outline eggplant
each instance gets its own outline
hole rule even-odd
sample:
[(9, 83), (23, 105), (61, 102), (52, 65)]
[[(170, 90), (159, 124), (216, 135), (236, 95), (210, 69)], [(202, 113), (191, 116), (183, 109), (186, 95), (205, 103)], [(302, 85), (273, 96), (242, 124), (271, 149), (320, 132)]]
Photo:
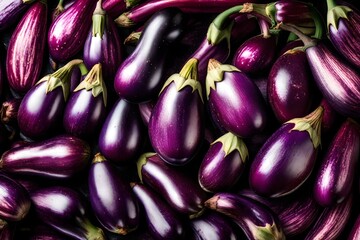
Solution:
[(254, 158), (249, 170), (249, 183), (251, 188), (260, 195), (271, 197), (278, 197), (290, 194), (302, 185), (308, 178), (312, 172), (315, 165), (316, 160), (321, 138), (321, 121), (323, 108), (320, 106), (306, 116), (301, 118), (295, 118), (281, 125), (266, 141)]
[(285, 236), (280, 225), (276, 216), (268, 207), (260, 203), (245, 197), (242, 197), (233, 193), (228, 193), (222, 192), (216, 194), (205, 202), (205, 206), (208, 208), (223, 214), (231, 218), (235, 223), (241, 227), (245, 234), (248, 239), (285, 239)]
[(0, 229), (0, 239), (3, 240), (11, 240), (16, 238), (14, 238), (16, 231), (16, 225), (14, 225), (8, 224), (3, 227), (5, 228)]
[(144, 124), (147, 126), (148, 126), (150, 120), (151, 114), (156, 102), (155, 100), (152, 101), (138, 104), (139, 111)]
[(98, 142), (98, 146), (101, 153), (108, 159), (115, 162), (128, 162), (138, 156), (141, 149), (145, 141), (145, 130), (138, 110), (136, 105), (119, 98), (113, 106), (104, 123), (101, 130)]
[(191, 161), (201, 145), (204, 134), (203, 115), (204, 108), (201, 85), (197, 78), (197, 65), (198, 61), (195, 59), (189, 59), (178, 74), (171, 75), (165, 83), (160, 93), (150, 117), (148, 128), (149, 136), (152, 146), (159, 156), (165, 161), (170, 164), (177, 165), (182, 165)]
[(30, 7), (22, 17), (11, 36), (7, 50), (6, 63), (6, 71), (9, 85), (12, 90), (21, 95), (25, 94), (36, 82), (40, 76), (42, 68), (46, 41), (47, 27), (47, 3), (43, 1), (37, 1), (30, 6)]
[(121, 13), (125, 12), (126, 10), (131, 8), (135, 6), (141, 2), (141, 0), (103, 0), (102, 6), (104, 10), (108, 13), (111, 18), (112, 19), (116, 19), (119, 15)]
[(5, 0), (7, 1), (2, 0), (1, 2), (0, 0), (0, 32), (5, 30), (14, 24), (14, 22), (18, 20), (25, 10), (26, 11), (34, 0)]
[(29, 211), (31, 205), (31, 201), (27, 191), (18, 183), (14, 180), (0, 173), (0, 219), (7, 221), (14, 221), (18, 222), (25, 218)]
[(217, 192), (229, 190), (237, 183), (245, 168), (245, 164), (248, 157), (248, 150), (243, 140), (230, 132), (228, 132), (212, 142), (207, 152), (200, 165), (198, 176), (198, 180), (201, 187), (206, 191), (213, 192)]
[(347, 239), (350, 240), (355, 240), (360, 239), (360, 214), (358, 214), (358, 217), (357, 215), (356, 220), (351, 228), (350, 234), (349, 234)]
[(105, 236), (102, 229), (92, 224), (89, 219), (89, 212), (81, 195), (76, 191), (68, 187), (60, 186), (51, 186), (53, 187), (42, 188), (30, 193), (33, 206), (36, 215), (42, 222), (68, 237), (72, 239), (85, 240), (104, 240)]
[(196, 217), (201, 215), (204, 209), (203, 204), (207, 198), (206, 192), (191, 178), (179, 169), (166, 163), (155, 153), (149, 153), (151, 152), (142, 154), (137, 162), (137, 168), (140, 181), (149, 186), (156, 192), (162, 196), (169, 205), (179, 213), (192, 218)]
[(341, 115), (333, 109), (327, 101), (326, 99), (322, 98), (320, 104), (324, 109), (323, 117), (322, 118), (322, 132), (328, 134), (329, 134), (336, 131), (341, 122), (342, 118), (343, 119)]
[(9, 100), (3, 102), (0, 111), (0, 115), (1, 121), (5, 124), (13, 123), (17, 121), (18, 110), (22, 99), (20, 98), (13, 98)]
[(72, 177), (77, 173), (84, 169), (88, 164), (91, 152), (88, 143), (80, 139), (70, 135), (62, 135), (40, 141), (29, 143), (23, 146), (12, 148), (2, 154), (0, 161), (0, 169), (6, 172), (23, 175), (31, 175), (50, 178), (61, 179), (67, 179)]
[(351, 192), (355, 175), (356, 168), (358, 165), (358, 161), (360, 154), (360, 128), (357, 122), (350, 119), (348, 119), (343, 122), (333, 138), (330, 145), (327, 150), (325, 155), (322, 160), (315, 179), (314, 190), (314, 196), (317, 202), (324, 207), (329, 207), (335, 204), (342, 202)]
[(165, 81), (164, 75), (167, 57), (171, 53), (170, 49), (183, 34), (185, 22), (185, 16), (179, 9), (169, 8), (158, 12), (151, 17), (146, 23), (143, 32), (137, 45), (133, 52), (122, 62), (117, 71), (114, 82), (114, 89), (120, 97), (132, 102), (139, 103), (149, 101), (155, 98), (160, 91)]
[(142, 206), (143, 207), (146, 219), (146, 227), (151, 235), (156, 239), (184, 239), (186, 229), (178, 213), (173, 210), (160, 196), (150, 188), (143, 184), (139, 183), (132, 182), (131, 185), (132, 189)]
[(65, 1), (65, 3), (64, 4), (64, 0), (59, 0), (59, 1), (56, 7), (52, 12), (51, 17), (52, 21), (55, 21), (58, 16), (64, 12), (64, 10), (68, 9), (76, 0), (69, 0)]
[(123, 235), (125, 235), (137, 228), (139, 224), (139, 207), (138, 202), (130, 187), (129, 183), (120, 175), (112, 164), (107, 161), (105, 157), (98, 152), (94, 157), (91, 166), (89, 170), (88, 179), (89, 198), (92, 208), (92, 210), (98, 220), (105, 229), (111, 232)]
[(260, 91), (252, 80), (246, 75), (238, 69), (232, 65), (222, 64), (214, 59), (210, 59), (208, 66), (208, 71), (206, 79), (206, 90), (211, 117), (220, 127), (240, 137), (247, 138), (255, 134), (259, 133), (265, 128), (267, 120), (267, 114), (264, 101)]
[(31, 240), (59, 240), (66, 239), (66, 236), (55, 230), (49, 226), (48, 226), (44, 224), (37, 224), (31, 231), (30, 235), (28, 239)]
[(67, 61), (73, 57), (83, 49), (86, 38), (92, 22), (91, 20), (93, 12), (96, 6), (97, 1), (93, 0), (78, 0), (73, 4), (51, 23), (48, 34), (48, 38), (47, 38), (50, 56), (52, 57), (52, 59), (58, 62), (63, 62)]

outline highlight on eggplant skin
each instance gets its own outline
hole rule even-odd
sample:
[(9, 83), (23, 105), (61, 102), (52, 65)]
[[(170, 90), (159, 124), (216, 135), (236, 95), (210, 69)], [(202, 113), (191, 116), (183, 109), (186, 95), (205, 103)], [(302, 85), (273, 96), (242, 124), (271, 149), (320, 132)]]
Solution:
[(0, 4), (0, 32), (5, 30), (10, 27), (18, 20), (20, 15), (28, 8), (33, 1), (34, 0), (8, 0), (6, 1), (1, 1)]

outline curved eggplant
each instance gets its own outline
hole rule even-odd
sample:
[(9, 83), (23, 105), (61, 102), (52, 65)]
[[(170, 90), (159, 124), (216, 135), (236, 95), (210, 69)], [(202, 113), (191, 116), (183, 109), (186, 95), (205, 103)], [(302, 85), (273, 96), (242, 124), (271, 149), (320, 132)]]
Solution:
[(47, 3), (43, 1), (38, 1), (33, 3), (23, 16), (11, 36), (7, 51), (6, 64), (6, 71), (9, 85), (11, 89), (20, 94), (26, 93), (36, 82), (39, 78), (41, 73), (46, 42), (47, 26)]
[(359, 213), (354, 224), (351, 229), (350, 233), (348, 237), (348, 240), (355, 240), (360, 239), (360, 215)]
[(17, 121), (18, 110), (22, 99), (20, 98), (12, 98), (12, 99), (5, 101), (2, 103), (0, 111), (0, 120), (5, 124), (13, 123)]
[(9, 27), (16, 21), (18, 20), (20, 16), (30, 5), (34, 0), (8, 0), (4, 1), (0, 1), (0, 32), (7, 29)]
[(156, 97), (165, 81), (163, 74), (165, 70), (167, 56), (169, 53), (169, 48), (181, 37), (185, 23), (183, 13), (177, 9), (169, 8), (158, 12), (151, 17), (146, 23), (144, 30), (135, 49), (121, 64), (117, 71), (114, 82), (114, 88), (120, 97), (130, 101), (138, 103), (148, 101)]
[(294, 191), (304, 183), (310, 175), (315, 165), (317, 154), (319, 148), (321, 137), (320, 133), (323, 108), (320, 106), (308, 115), (302, 118), (295, 118), (285, 123), (268, 138), (255, 157), (250, 168), (249, 177), (249, 182), (252, 189), (258, 194), (271, 197), (277, 197), (286, 195)]
[(137, 200), (130, 187), (129, 183), (119, 175), (114, 166), (104, 158), (105, 157), (98, 153), (94, 156), (92, 164), (89, 170), (88, 178), (89, 198), (92, 208), (94, 214), (104, 228), (111, 232), (123, 235), (125, 235), (137, 228), (139, 224), (139, 208)]
[(20, 174), (33, 175), (60, 179), (69, 178), (85, 168), (88, 164), (91, 152), (88, 143), (76, 137), (68, 135), (63, 135), (40, 141), (26, 144), (26, 145), (13, 148), (7, 151), (1, 156), (0, 163), (0, 169), (6, 172)]

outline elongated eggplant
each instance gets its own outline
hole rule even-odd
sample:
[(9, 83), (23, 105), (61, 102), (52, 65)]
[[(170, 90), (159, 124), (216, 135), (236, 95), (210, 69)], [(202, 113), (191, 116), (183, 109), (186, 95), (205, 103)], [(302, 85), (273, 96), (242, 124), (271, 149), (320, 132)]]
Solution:
[(30, 5), (34, 0), (9, 0), (5, 1), (0, 1), (0, 31), (6, 30), (8, 28), (16, 21), (20, 18), (20, 16)]
[(103, 227), (110, 231), (118, 234), (125, 235), (137, 228), (139, 224), (139, 206), (136, 198), (132, 191), (128, 182), (120, 176), (113, 165), (105, 159), (106, 158), (99, 153), (94, 156), (92, 164), (89, 170), (88, 181), (89, 193), (89, 197), (93, 212)]
[(280, 239), (285, 239), (285, 236), (280, 225), (276, 216), (268, 207), (258, 202), (252, 200), (248, 198), (244, 197), (231, 193), (217, 193), (205, 202), (206, 207), (216, 211), (225, 215), (229, 217), (237, 224), (241, 227), (245, 234), (248, 239)]
[(70, 58), (74, 56), (83, 49), (86, 38), (92, 22), (91, 20), (92, 14), (96, 6), (97, 1), (93, 0), (78, 0), (67, 9), (57, 18), (52, 23), (49, 29), (48, 40), (49, 52), (53, 60), (60, 62), (64, 62), (69, 60)]
[(20, 98), (13, 98), (11, 99), (3, 102), (0, 111), (0, 120), (5, 124), (13, 123), (17, 121), (18, 110), (22, 99)]
[(224, 129), (237, 135), (237, 136), (246, 138), (260, 132), (265, 128), (267, 119), (267, 113), (265, 108), (265, 104), (260, 91), (257, 87), (254, 82), (238, 69), (232, 65), (222, 64), (214, 59), (210, 59), (208, 66), (208, 73), (206, 79), (206, 91), (210, 110), (212, 118)]
[(166, 163), (155, 153), (144, 153), (139, 159), (137, 163), (138, 174), (141, 181), (153, 189), (165, 199), (167, 203), (180, 213), (188, 216), (192, 218), (200, 215), (204, 209), (203, 204), (207, 197), (206, 192), (202, 190), (200, 186), (188, 176), (177, 168)]
[(131, 183), (132, 189), (142, 205), (145, 211), (146, 221), (146, 225), (148, 230), (152, 236), (156, 239), (185, 239), (185, 231), (186, 229), (178, 213), (173, 210), (160, 196), (150, 188), (140, 183)]
[(150, 140), (154, 149), (163, 160), (170, 164), (179, 165), (185, 164), (190, 161), (198, 150), (202, 141), (204, 135), (203, 114), (204, 109), (201, 84), (197, 79), (197, 65), (198, 61), (195, 59), (190, 59), (183, 67), (179, 73), (171, 75), (165, 83), (160, 93), (151, 115), (148, 127)]
[(0, 219), (8, 221), (19, 221), (23, 219), (28, 213), (30, 209), (31, 203), (30, 198), (25, 188), (24, 188), (18, 183), (14, 180), (0, 173)]
[(51, 227), (44, 224), (37, 224), (31, 231), (30, 235), (28, 239), (31, 240), (57, 240), (66, 239), (67, 236), (62, 234), (56, 230), (55, 230)]
[(112, 19), (116, 19), (119, 15), (120, 14), (133, 7), (143, 0), (103, 0), (102, 6), (107, 13), (108, 13), (111, 18)]
[(47, 27), (47, 3), (44, 1), (37, 1), (28, 9), (21, 19), (13, 33), (12, 33), (8, 47), (6, 61), (6, 71), (9, 85), (11, 89), (20, 94), (26, 93), (36, 82), (40, 77), (42, 66), (46, 41)]
[(43, 188), (30, 193), (30, 194), (34, 209), (38, 218), (44, 223), (48, 225), (67, 236), (73, 239), (84, 240), (104, 240), (105, 237), (102, 229), (94, 225), (90, 222), (88, 214), (89, 214), (84, 201), (80, 194), (74, 190), (68, 187), (58, 186), (53, 186), (51, 187)]
[(114, 82), (114, 88), (120, 97), (136, 103), (145, 102), (155, 98), (160, 91), (166, 79), (163, 75), (165, 71), (166, 61), (171, 46), (181, 37), (184, 30), (185, 20), (184, 14), (177, 9), (172, 8), (160, 11), (155, 14), (147, 21), (138, 43), (134, 50), (121, 64), (117, 71)]
[(348, 240), (355, 240), (360, 239), (360, 215), (359, 213), (354, 224), (351, 229), (350, 234), (348, 236)]
[(63, 135), (36, 142), (26, 144), (26, 145), (13, 148), (7, 151), (1, 156), (0, 163), (0, 169), (6, 172), (20, 174), (33, 175), (52, 178), (62, 179), (71, 177), (86, 167), (91, 154), (89, 145), (84, 141), (71, 135)]
[(258, 152), (255, 157), (250, 168), (249, 177), (249, 182), (252, 189), (258, 194), (270, 197), (277, 197), (286, 195), (294, 191), (303, 184), (310, 175), (315, 165), (316, 160), (321, 138), (320, 132), (321, 128), (321, 121), (323, 109), (320, 105), (319, 107), (305, 117), (299, 118), (295, 118), (285, 123), (272, 134)]

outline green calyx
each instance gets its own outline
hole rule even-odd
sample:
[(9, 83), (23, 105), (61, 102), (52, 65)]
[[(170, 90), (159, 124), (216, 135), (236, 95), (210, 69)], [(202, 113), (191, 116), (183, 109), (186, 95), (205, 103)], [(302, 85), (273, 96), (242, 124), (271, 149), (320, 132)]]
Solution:
[(328, 10), (327, 15), (327, 28), (328, 32), (331, 24), (337, 31), (338, 29), (338, 25), (340, 17), (341, 18), (348, 19), (348, 14), (353, 11), (352, 9), (346, 6), (336, 6), (331, 9)]
[(94, 65), (93, 67), (82, 82), (75, 88), (74, 92), (84, 89), (87, 91), (92, 91), (92, 96), (96, 97), (101, 94), (103, 95), (103, 99), (105, 107), (107, 104), (107, 91), (105, 83), (103, 80), (101, 63)]
[(103, 1), (99, 0), (93, 14), (92, 19), (92, 34), (94, 37), (99, 36), (102, 38), (104, 34), (106, 18), (106, 13), (103, 9), (102, 6), (102, 2)]
[(254, 230), (254, 239), (259, 240), (267, 239), (268, 240), (285, 240), (285, 236), (282, 230), (278, 228), (276, 224), (273, 222), (271, 226), (268, 222), (265, 226), (255, 226), (253, 232)]
[(243, 140), (239, 137), (230, 132), (228, 132), (220, 137), (212, 143), (210, 144), (212, 145), (218, 142), (222, 143), (222, 148), (225, 153), (225, 156), (236, 150), (238, 151), (241, 157), (241, 160), (245, 163), (248, 157), (248, 150)]
[[(35, 1), (33, 0), (22, 0), (22, 2), (26, 4), (29, 4)], [(61, 0), (61, 2), (62, 2), (62, 1)]]
[(134, 5), (138, 5), (141, 1), (142, 0), (124, 0), (126, 8), (130, 8), (136, 6)]
[(215, 82), (219, 82), (223, 80), (224, 74), (224, 72), (231, 72), (235, 71), (240, 72), (240, 70), (234, 66), (226, 64), (222, 64), (218, 61), (214, 59), (210, 59), (208, 65), (208, 69), (206, 79), (206, 91), (207, 99), (209, 98), (211, 87), (214, 91), (216, 88)]
[(106, 240), (105, 235), (102, 229), (95, 226), (86, 218), (81, 221), (80, 219), (79, 222), (80, 226), (84, 229), (86, 233), (85, 236), (87, 240)]
[(92, 161), (92, 164), (99, 163), (106, 161), (108, 160), (99, 152), (100, 153), (96, 153)]
[(321, 143), (321, 124), (323, 113), (323, 108), (321, 105), (312, 112), (306, 116), (301, 118), (295, 118), (286, 122), (285, 124), (290, 123), (294, 123), (294, 127), (289, 131), (295, 131), (293, 130), (302, 131), (306, 131), (309, 133), (311, 141), (312, 141), (314, 148), (317, 148)]
[(228, 50), (228, 54), (230, 54), (230, 43), (231, 33), (234, 23), (232, 20), (226, 27), (222, 29), (220, 29), (216, 26), (214, 22), (211, 23), (208, 29), (207, 34), (207, 39), (210, 45), (215, 45), (219, 44), (223, 40), (227, 42)]
[(143, 166), (147, 163), (147, 159), (152, 156), (156, 155), (156, 153), (152, 152), (148, 152), (143, 154), (142, 154), (137, 161), (136, 166), (137, 164), (137, 170), (140, 181), (141, 182), (143, 182), (142, 178), (142, 174), (141, 171)]

